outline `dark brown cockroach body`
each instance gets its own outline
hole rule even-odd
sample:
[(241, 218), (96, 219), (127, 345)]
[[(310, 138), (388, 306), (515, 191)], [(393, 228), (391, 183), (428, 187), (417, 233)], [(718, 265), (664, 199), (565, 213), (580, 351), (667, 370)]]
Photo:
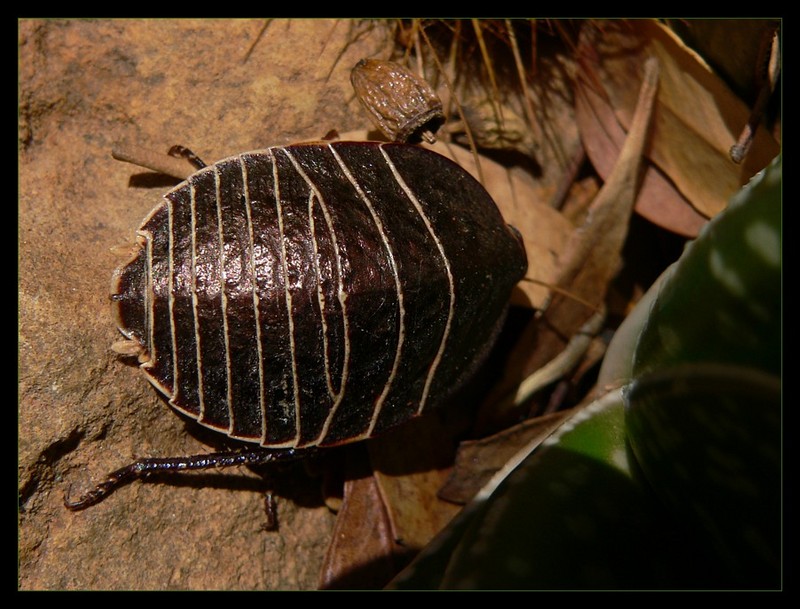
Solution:
[[(242, 154), (201, 169), (168, 193), (143, 222), (133, 258), (114, 274), (112, 300), (118, 327), (127, 340), (127, 352), (138, 352), (142, 371), (175, 409), (230, 437), (258, 444), (262, 453), (288, 454), (365, 439), (410, 419), (442, 401), (472, 372), (497, 333), (512, 287), (526, 273), (526, 255), (518, 234), (507, 226), (485, 189), (457, 164), (429, 150), (408, 145), (365, 142), (297, 144)], [(259, 462), (262, 458), (237, 459), (234, 452), (211, 464), (210, 454), (161, 466), (148, 459), (112, 474), (108, 481), (69, 507), (79, 509), (96, 502), (121, 483), (155, 469), (179, 469)]]

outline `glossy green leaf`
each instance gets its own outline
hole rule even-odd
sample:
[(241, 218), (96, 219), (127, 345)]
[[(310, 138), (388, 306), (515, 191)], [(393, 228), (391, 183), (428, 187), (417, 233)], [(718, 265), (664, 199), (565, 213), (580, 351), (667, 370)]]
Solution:
[(485, 503), (471, 505), (418, 559), (392, 583), (392, 589), (632, 589), (717, 587), (730, 584), (714, 565), (711, 556), (682, 523), (674, 519), (632, 470), (637, 466), (629, 458), (624, 439), (624, 408), (619, 391), (585, 408), (503, 480)]
[(633, 368), (634, 376), (675, 364), (690, 362), (730, 362), (779, 374), (781, 354), (781, 210), (782, 164), (779, 156), (732, 199), (727, 209), (708, 224), (697, 239), (691, 243), (662, 284), (636, 349)]
[(626, 424), (628, 439), (644, 477), (667, 509), (692, 529), (694, 538), (712, 553), (714, 562), (730, 579), (732, 584), (754, 588), (774, 588), (780, 585), (781, 525), (781, 422), (780, 383), (779, 378), (755, 369), (726, 364), (703, 364), (691, 363), (667, 368), (636, 380), (626, 393)]

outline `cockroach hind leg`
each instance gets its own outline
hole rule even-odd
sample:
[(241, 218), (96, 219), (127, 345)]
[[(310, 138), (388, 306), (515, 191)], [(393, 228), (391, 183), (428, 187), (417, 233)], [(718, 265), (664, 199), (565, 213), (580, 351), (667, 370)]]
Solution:
[[(139, 459), (109, 474), (106, 479), (75, 501), (71, 501), (69, 487), (65, 494), (64, 501), (65, 506), (72, 511), (79, 511), (96, 504), (103, 500), (117, 489), (135, 480), (144, 478), (153, 473), (177, 473), (190, 470), (204, 470), (237, 466), (258, 466), (295, 460), (313, 451), (313, 449), (301, 450), (290, 448), (279, 450), (269, 450), (259, 447), (250, 450), (209, 453), (182, 457), (148, 458)], [(268, 525), (270, 520), (268, 509)]]

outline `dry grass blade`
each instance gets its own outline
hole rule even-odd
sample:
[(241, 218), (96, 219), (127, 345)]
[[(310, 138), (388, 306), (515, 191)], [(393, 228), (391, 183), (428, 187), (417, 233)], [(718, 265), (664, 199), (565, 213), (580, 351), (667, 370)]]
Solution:
[[(535, 138), (540, 139), (542, 134), (538, 124), (534, 110), (530, 92), (527, 86), (524, 68), (515, 32), (510, 20), (505, 21), (511, 48), (513, 53), (515, 66), (519, 82), (523, 97), (523, 107), (529, 127)], [(535, 24), (532, 29), (535, 33)]]
[(473, 18), (472, 22), (476, 37), (491, 85), (491, 94), (489, 98), (492, 106), (498, 128), (502, 131), (504, 123), (501, 103), (499, 103), (500, 97), (499, 89), (492, 60), (484, 39), (482, 29), (479, 20)]
[[(484, 182), (480, 161), (474, 139), (471, 130), (467, 124), (464, 112), (456, 95), (452, 95), (451, 98), (457, 108), (459, 115), (464, 123), (466, 136), (467, 136), (474, 159), (479, 181)], [(433, 45), (427, 35), (424, 29), (420, 27), (419, 31), (425, 39), (426, 43), (429, 48), (432, 57), (444, 80), (445, 84), (452, 93), (453, 89), (452, 85), (440, 61)]]

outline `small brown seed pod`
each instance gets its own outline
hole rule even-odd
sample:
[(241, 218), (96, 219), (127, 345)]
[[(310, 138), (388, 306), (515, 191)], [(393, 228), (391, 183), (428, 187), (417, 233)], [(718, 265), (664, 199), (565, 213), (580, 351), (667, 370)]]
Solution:
[(422, 138), (432, 144), (435, 140), (434, 134), (444, 121), (442, 102), (427, 82), (397, 63), (372, 59), (361, 59), (351, 72), (351, 82), (360, 101), (380, 130), (391, 140), (404, 143), (418, 143)]

